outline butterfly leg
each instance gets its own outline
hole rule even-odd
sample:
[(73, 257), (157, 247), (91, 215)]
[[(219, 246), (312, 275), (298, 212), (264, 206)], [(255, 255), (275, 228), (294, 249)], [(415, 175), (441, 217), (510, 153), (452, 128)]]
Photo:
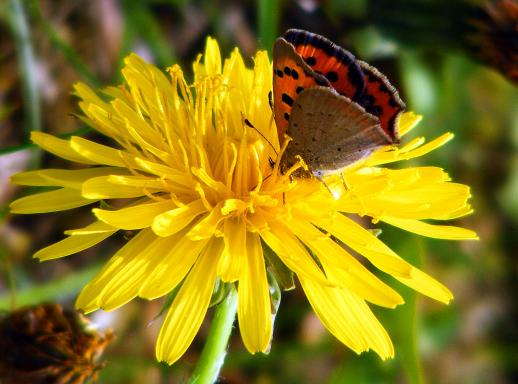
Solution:
[(350, 189), (345, 179), (344, 174), (343, 172), (340, 172), (340, 176), (345, 190), (349, 190)]

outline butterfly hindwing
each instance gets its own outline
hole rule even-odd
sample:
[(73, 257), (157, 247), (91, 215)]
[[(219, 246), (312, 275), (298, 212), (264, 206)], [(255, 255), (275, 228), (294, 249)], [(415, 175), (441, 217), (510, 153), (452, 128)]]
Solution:
[(364, 78), (363, 73), (355, 57), (351, 53), (322, 36), (302, 30), (290, 29), (285, 33), (284, 38), (295, 47), (296, 51), (311, 68), (314, 72), (324, 75), (329, 81), (334, 89), (340, 94), (354, 100), (362, 94), (364, 89)]
[(378, 117), (382, 128), (396, 143), (399, 138), (396, 131), (399, 116), (405, 108), (405, 104), (401, 100), (397, 91), (390, 83), (386, 77), (375, 68), (364, 62), (358, 61), (364, 74), (365, 86), (365, 90), (362, 96), (357, 100), (359, 104), (363, 106), (366, 111)]
[(280, 144), (284, 141), (284, 134), (288, 128), (292, 109), (294, 102), (302, 91), (308, 88), (319, 86), (330, 87), (330, 83), (325, 77), (314, 72), (295, 51), (294, 47), (283, 38), (276, 39), (273, 51), (273, 82), (274, 104), (274, 116)]
[(326, 87), (316, 87), (302, 91), (294, 104), (287, 133), (292, 139), (281, 161), (285, 169), (290, 167), (295, 161), (295, 156), (300, 154), (315, 176), (319, 177), (342, 168), (366, 156), (379, 147), (391, 144), (392, 140), (381, 128), (378, 118), (368, 113), (358, 104)]

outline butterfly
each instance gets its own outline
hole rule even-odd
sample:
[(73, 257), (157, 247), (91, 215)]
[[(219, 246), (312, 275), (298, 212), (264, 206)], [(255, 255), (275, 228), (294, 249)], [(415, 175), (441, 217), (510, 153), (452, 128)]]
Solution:
[(273, 86), (274, 116), (280, 145), (284, 142), (286, 133), (291, 139), (280, 161), (281, 171), (284, 172), (297, 162), (296, 155), (300, 156), (309, 168), (309, 172), (299, 172), (294, 175), (306, 177), (312, 175), (320, 179), (327, 174), (334, 173), (367, 156), (380, 147), (398, 143), (397, 125), (399, 117), (405, 107), (396, 90), (384, 75), (368, 64), (355, 58), (353, 54), (322, 36), (302, 30), (290, 29), (281, 37), (276, 40), (273, 50)]

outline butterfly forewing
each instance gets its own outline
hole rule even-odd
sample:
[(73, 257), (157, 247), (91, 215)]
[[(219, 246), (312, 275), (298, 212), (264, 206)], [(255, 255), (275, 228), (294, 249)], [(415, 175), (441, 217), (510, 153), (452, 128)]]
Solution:
[(280, 37), (275, 43), (273, 51), (273, 82), (274, 104), (274, 116), (280, 144), (284, 141), (284, 135), (288, 128), (293, 105), (299, 94), (305, 89), (317, 86), (325, 86), (330, 87), (329, 81), (323, 76), (315, 73), (311, 69), (295, 51), (293, 46), (284, 39)]
[(334, 172), (366, 156), (379, 147), (391, 144), (392, 140), (381, 128), (378, 118), (366, 112), (361, 106), (347, 98), (325, 87), (316, 87), (302, 91), (294, 104), (287, 133), (292, 139), (281, 161), (285, 169), (290, 167), (295, 161), (295, 156), (300, 154), (315, 176), (320, 177), (325, 174)]
[(306, 31), (294, 29), (290, 29), (285, 33), (284, 37), (288, 42), (294, 46), (296, 51), (315, 72), (324, 75), (329, 81), (334, 89), (340, 94), (354, 100), (362, 95), (364, 88), (364, 78), (363, 73), (355, 57), (351, 53), (322, 36), (311, 33)]

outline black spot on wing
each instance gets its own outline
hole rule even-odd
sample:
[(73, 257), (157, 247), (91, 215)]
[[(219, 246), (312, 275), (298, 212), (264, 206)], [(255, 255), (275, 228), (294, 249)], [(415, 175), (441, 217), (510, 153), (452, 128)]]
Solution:
[(394, 108), (399, 107), (400, 107), (400, 105), (394, 97), (391, 97), (389, 100), (389, 105)]
[(334, 82), (338, 81), (338, 74), (334, 71), (330, 71), (326, 73), (325, 76), (330, 82)]
[(378, 117), (380, 117), (383, 113), (383, 108), (378, 105), (373, 105), (364, 109), (368, 112)]
[(286, 104), (290, 106), (292, 106), (294, 101), (292, 97), (285, 93), (283, 93), (281, 97), (282, 101)]
[(380, 92), (384, 93), (391, 94), (391, 93), (389, 89), (385, 84), (381, 83), (380, 82), (379, 88)]
[(310, 66), (312, 66), (316, 65), (317, 60), (316, 59), (314, 56), (310, 56), (305, 59), (306, 63)]
[(364, 91), (364, 74), (360, 67), (359, 66), (355, 64), (351, 64), (348, 68), (348, 76), (349, 80), (354, 86), (358, 87), (358, 91), (357, 89), (355, 96), (354, 94), (353, 100), (356, 100)]
[(368, 94), (363, 94), (358, 101), (358, 103), (366, 109), (369, 110), (367, 109), (371, 107), (374, 105), (375, 99), (372, 95)]

